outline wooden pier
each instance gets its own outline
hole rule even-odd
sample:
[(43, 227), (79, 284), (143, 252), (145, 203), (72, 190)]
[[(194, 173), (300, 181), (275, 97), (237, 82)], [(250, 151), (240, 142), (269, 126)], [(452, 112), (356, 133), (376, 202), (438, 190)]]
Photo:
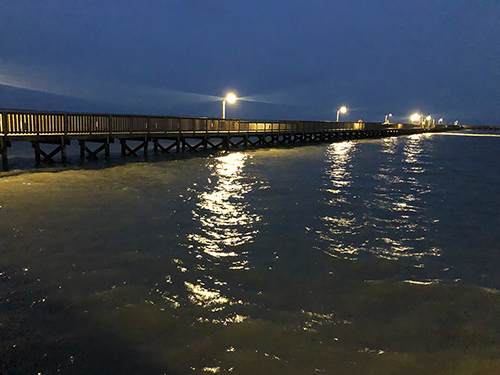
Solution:
[(455, 130), (458, 126), (442, 125), (387, 124), (376, 123), (313, 121), (252, 121), (233, 119), (125, 115), (54, 113), (2, 110), (0, 120), (0, 149), (3, 171), (9, 170), (8, 150), (16, 142), (30, 142), (34, 151), (34, 156), (37, 163), (52, 163), (58, 161), (66, 166), (67, 160), (67, 146), (78, 141), (81, 159), (96, 159), (103, 154), (105, 158), (110, 158), (110, 145), (116, 141), (121, 142), (121, 156), (137, 156), (141, 154), (146, 157), (152, 142), (154, 153), (183, 152), (196, 152), (200, 150), (215, 149), (231, 150), (241, 148), (272, 147), (276, 145), (309, 142), (329, 142), (346, 139), (383, 137), (442, 131)]

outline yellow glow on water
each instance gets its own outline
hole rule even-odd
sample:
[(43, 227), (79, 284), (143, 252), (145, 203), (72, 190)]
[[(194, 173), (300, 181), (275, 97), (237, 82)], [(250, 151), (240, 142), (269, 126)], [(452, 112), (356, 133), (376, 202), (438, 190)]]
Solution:
[(334, 187), (340, 188), (341, 187), (346, 187), (350, 185), (352, 181), (349, 169), (349, 165), (352, 155), (351, 155), (355, 148), (355, 143), (351, 141), (334, 143), (329, 146), (326, 152), (327, 159), (330, 165), (330, 166), (326, 172), (329, 177)]
[(211, 291), (205, 288), (200, 285), (195, 285), (186, 281), (184, 283), (189, 293), (190, 291), (189, 299), (193, 304), (205, 307), (208, 307), (215, 304), (226, 304), (230, 301), (226, 298), (221, 296), (220, 292)]
[(381, 140), (382, 146), (382, 153), (395, 154), (397, 149), (398, 139), (397, 137), (387, 137), (389, 138), (384, 138)]
[(207, 372), (216, 373), (220, 372), (220, 367), (205, 367), (201, 369), (203, 370), (201, 371)]
[(404, 151), (405, 159), (406, 163), (411, 164), (418, 163), (420, 160), (419, 155), (423, 153), (424, 150), (421, 142), (423, 138), (420, 134), (416, 134), (418, 135), (413, 135), (408, 137), (408, 141), (405, 146)]
[(197, 209), (192, 213), (200, 224), (199, 231), (188, 235), (189, 239), (194, 242), (207, 254), (215, 258), (226, 258), (231, 257), (235, 258), (233, 267), (239, 268), (246, 264), (237, 258), (244, 254), (238, 253), (234, 248), (250, 242), (258, 232), (253, 228), (253, 224), (260, 220), (260, 216), (250, 213), (248, 209), (249, 203), (245, 200), (245, 196), (252, 188), (254, 181), (244, 179), (244, 167), (249, 155), (242, 153), (230, 153), (223, 156), (217, 157), (214, 164), (210, 166), (212, 173), (209, 182), (216, 181), (215, 187), (209, 185), (202, 191), (198, 192), (198, 198)]
[(410, 280), (404, 280), (403, 282), (410, 284), (421, 285), (430, 285), (437, 284), (441, 281), (439, 280), (422, 281)]
[(439, 135), (459, 136), (474, 137), (500, 137), (500, 134), (478, 134), (470, 133), (472, 134), (464, 133), (454, 133), (449, 132), (445, 133), (439, 133)]

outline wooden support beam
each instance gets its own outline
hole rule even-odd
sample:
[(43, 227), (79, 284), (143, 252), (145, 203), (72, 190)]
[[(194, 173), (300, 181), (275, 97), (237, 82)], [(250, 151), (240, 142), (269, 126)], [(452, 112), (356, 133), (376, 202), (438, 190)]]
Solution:
[[(67, 157), (66, 144), (66, 140), (64, 136), (61, 136), (61, 153), (63, 166), (67, 166)], [(66, 126), (67, 121), (67, 116), (65, 116), (65, 128), (67, 125)]]
[(207, 139), (207, 144), (211, 146), (211, 148), (218, 150), (219, 148), (223, 147), (223, 141), (221, 141), (221, 142), (217, 144), (210, 142), (211, 141)]
[(0, 139), (0, 149), (2, 160), (2, 167), (3, 171), (8, 171), (9, 169), (8, 159), (7, 144), (7, 137), (5, 136), (1, 138)]
[(58, 145), (57, 146), (54, 150), (49, 153), (46, 153), (41, 147), (39, 142), (33, 141), (35, 142), (31, 142), (33, 149), (34, 147), (35, 153), (35, 158), (37, 163), (43, 162), (50, 163), (55, 163), (53, 157), (59, 153), (60, 151), (62, 154), (62, 149), (65, 144), (64, 142)]
[[(265, 137), (264, 138), (263, 140), (265, 145), (273, 145), (274, 143), (274, 139), (275, 139), (273, 135), (269, 135)], [(269, 141), (266, 139), (270, 138)]]
[(184, 152), (187, 146), (188, 152), (197, 152), (199, 148), (205, 144), (205, 139), (202, 139), (197, 143), (193, 145), (190, 143), (188, 141), (185, 137), (183, 140), (183, 150)]
[(147, 147), (143, 144), (148, 142), (143, 142), (133, 149), (126, 144), (126, 141), (124, 140), (121, 141), (125, 141), (125, 143), (122, 143), (122, 156), (123, 154), (123, 146), (125, 146), (125, 156), (138, 156), (137, 152), (142, 148), (143, 148)]
[(110, 137), (108, 136), (106, 137), (105, 148), (105, 156), (106, 160), (110, 158)]
[(153, 141), (157, 151), (160, 150), (161, 153), (168, 153), (170, 150), (178, 145), (178, 140), (174, 140), (174, 142), (170, 145), (165, 147), (161, 144), (159, 139), (154, 139)]
[(236, 142), (233, 142), (230, 138), (229, 140), (229, 144), (230, 148), (239, 148), (239, 147), (243, 142), (244, 144), (245, 138), (242, 138), (242, 139)]
[[(146, 158), (148, 155), (148, 148), (149, 140), (147, 135), (145, 138), (143, 148), (144, 146), (143, 156)], [(149, 127), (148, 129), (148, 134), (149, 132)]]
[(204, 146), (204, 139), (202, 139), (202, 140), (198, 142), (198, 143), (191, 147), (190, 151), (193, 150), (195, 152), (197, 152), (199, 147)]
[(85, 160), (85, 141), (79, 141), (80, 151), (80, 159), (81, 161)]
[(258, 136), (256, 141), (252, 141), (249, 136), (247, 141), (250, 146), (258, 147), (260, 140), (260, 139)]
[(41, 161), (40, 147), (38, 142), (32, 142), (32, 147), (34, 148), (35, 154), (35, 160), (38, 165)]
[(263, 135), (258, 135), (258, 141), (257, 146), (264, 146), (265, 144), (265, 140), (266, 136), (265, 134)]
[(44, 153), (44, 157), (42, 160), (42, 162), (54, 163), (53, 157), (59, 153), (60, 151), (61, 153), (62, 145), (58, 145), (53, 151), (48, 154)]
[(126, 156), (127, 154), (127, 148), (126, 141), (125, 139), (121, 139), (120, 141), (121, 145), (121, 156)]
[(103, 144), (93, 151), (88, 147), (86, 146), (85, 141), (79, 141), (80, 147), (80, 157), (82, 161), (85, 160), (85, 155), (88, 154), (87, 158), (93, 160), (94, 160), (98, 159), (98, 155), (101, 151), (106, 149), (107, 146), (109, 150), (109, 143), (107, 142), (103, 142)]

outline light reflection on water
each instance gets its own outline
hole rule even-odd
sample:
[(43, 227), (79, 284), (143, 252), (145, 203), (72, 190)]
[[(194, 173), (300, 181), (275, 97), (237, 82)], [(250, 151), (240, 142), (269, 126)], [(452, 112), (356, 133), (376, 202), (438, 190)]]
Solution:
[[(425, 197), (431, 192), (431, 186), (416, 175), (425, 174), (430, 150), (423, 143), (427, 137), (423, 135), (416, 135), (402, 138), (383, 138), (378, 144), (380, 148), (376, 153), (378, 173), (366, 169), (366, 163), (356, 162), (361, 158), (356, 152), (356, 144), (351, 142), (333, 144), (328, 147), (325, 157), (327, 164), (325, 172), (326, 181), (324, 190), (328, 194), (326, 203), (330, 208), (330, 214), (321, 217), (326, 230), (319, 231), (320, 238), (329, 244), (328, 254), (343, 258), (354, 258), (365, 253), (391, 259), (410, 257), (418, 259), (425, 255), (439, 255), (441, 250), (426, 243), (427, 232), (432, 229), (434, 221), (427, 213)], [(404, 158), (398, 159), (398, 155)]]
[(337, 188), (344, 187), (349, 187), (352, 182), (351, 170), (351, 166), (349, 163), (356, 146), (355, 142), (347, 141), (346, 142), (334, 143), (329, 146), (326, 153), (327, 162), (331, 163), (331, 167), (326, 172), (333, 186)]
[[(459, 362), (461, 344), (497, 345), (500, 329), (497, 318), (500, 305), (497, 294), (470, 289), (467, 294), (448, 285), (457, 277), (469, 276), (468, 282), (498, 288), (498, 233), (488, 230), (499, 223), (497, 194), (498, 172), (490, 165), (481, 165), (482, 171), (458, 163), (457, 141), (465, 142), (465, 137), (441, 137), (454, 142), (446, 152), (438, 147), (439, 137), (415, 136), (377, 140), (353, 141), (301, 148), (231, 153), (173, 162), (127, 166), (95, 171), (74, 171), (13, 176), (0, 182), (0, 286), (8, 285), (8, 298), (0, 298), (0, 334), (7, 330), (8, 344), (2, 348), (16, 364), (26, 363), (26, 373), (111, 373), (171, 373), (184, 374), (213, 372), (252, 373), (254, 365), (266, 373), (300, 374), (340, 372), (344, 374), (369, 373), (374, 367), (384, 374), (384, 359), (395, 373), (405, 373), (417, 363), (441, 363), (442, 358), (454, 365)], [(122, 372), (101, 370), (108, 364), (109, 352), (123, 362)], [(427, 357), (446, 348), (457, 349), (457, 356)], [(143, 368), (128, 370), (135, 359)], [(478, 177), (488, 182), (478, 188)], [(447, 158), (444, 170), (440, 167), (443, 156)], [(410, 357), (407, 367), (397, 365)], [(93, 346), (96, 340), (107, 345)], [(360, 372), (358, 364), (367, 363)]]
[[(182, 297), (184, 293), (174, 296), (164, 293), (173, 304), (179, 306), (188, 301), (193, 304), (206, 308), (218, 317), (199, 316), (200, 321), (209, 321), (213, 323), (240, 323), (247, 317), (237, 314), (222, 314), (226, 307), (244, 303), (227, 295), (228, 287), (221, 275), (228, 271), (247, 270), (251, 267), (247, 251), (243, 245), (251, 243), (259, 232), (255, 225), (261, 220), (261, 216), (251, 210), (249, 196), (259, 183), (245, 172), (245, 166), (252, 155), (236, 152), (223, 154), (210, 159), (206, 167), (208, 175), (205, 182), (201, 182), (189, 189), (192, 199), (188, 200), (192, 209), (193, 227), (191, 232), (186, 234), (188, 251), (195, 259), (178, 265), (185, 278), (192, 278), (184, 281), (186, 296)], [(218, 278), (211, 276), (211, 271), (221, 267)]]
[(259, 221), (261, 217), (257, 214), (250, 212), (247, 196), (256, 184), (255, 180), (245, 177), (244, 168), (249, 154), (237, 153), (232, 153), (215, 158), (209, 168), (211, 175), (208, 179), (208, 185), (200, 191), (196, 191), (197, 197), (196, 208), (192, 213), (194, 218), (200, 224), (197, 232), (189, 234), (188, 239), (192, 242), (196, 252), (200, 251), (214, 258), (234, 257), (232, 268), (248, 268), (248, 261), (243, 258), (246, 253), (239, 253), (237, 249), (240, 245), (251, 242), (258, 232), (254, 227), (255, 223)]

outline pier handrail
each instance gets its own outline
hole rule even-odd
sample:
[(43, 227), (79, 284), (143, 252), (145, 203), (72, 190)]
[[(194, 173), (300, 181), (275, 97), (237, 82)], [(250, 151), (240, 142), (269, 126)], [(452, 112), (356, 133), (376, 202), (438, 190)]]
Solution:
[[(82, 135), (103, 135), (144, 134), (199, 133), (255, 133), (318, 132), (346, 130), (376, 130), (387, 129), (388, 126), (381, 123), (359, 122), (301, 121), (282, 120), (278, 121), (227, 119), (200, 117), (193, 117), (105, 114), (44, 112), (26, 111), (12, 111), (2, 110), (0, 118), (0, 133), (6, 136), (53, 135), (75, 136)], [(401, 124), (390, 124), (388, 128), (425, 129), (425, 125)]]

